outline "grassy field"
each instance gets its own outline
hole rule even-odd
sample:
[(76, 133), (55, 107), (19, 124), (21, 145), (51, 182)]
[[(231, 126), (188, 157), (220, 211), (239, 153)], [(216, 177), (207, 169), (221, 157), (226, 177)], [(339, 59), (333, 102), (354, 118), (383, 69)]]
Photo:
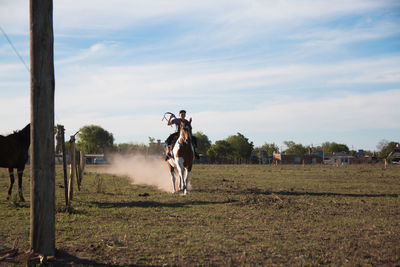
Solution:
[[(259, 265), (304, 266), (329, 265), (338, 266), (371, 265), (400, 266), (400, 166), (393, 166), (384, 170), (381, 165), (327, 166), (311, 166), (211, 165), (195, 165), (191, 175), (192, 193), (186, 196), (159, 191), (153, 187), (130, 184), (128, 178), (96, 173), (94, 166), (84, 173), (82, 190), (76, 193), (72, 204), (73, 208), (70, 214), (64, 213), (63, 184), (61, 169), (57, 169), (56, 186), (56, 241), (57, 255), (52, 264), (78, 264), (87, 265), (106, 264), (118, 266), (133, 265), (219, 265)], [(8, 175), (5, 169), (0, 169), (0, 246), (11, 248), (16, 241), (21, 253), (29, 248), (29, 172), (24, 177), (24, 189), (25, 203), (18, 202), (15, 187), (11, 201), (5, 201), (8, 184)], [(0, 263), (1, 264), (20, 264), (23, 258), (17, 257)]]

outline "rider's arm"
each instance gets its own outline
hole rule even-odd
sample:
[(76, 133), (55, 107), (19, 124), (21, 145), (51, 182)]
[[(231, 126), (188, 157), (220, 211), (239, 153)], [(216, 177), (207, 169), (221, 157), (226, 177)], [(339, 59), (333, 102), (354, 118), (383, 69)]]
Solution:
[(175, 117), (172, 113), (169, 119), (167, 124), (168, 126), (172, 125), (174, 120), (171, 118), (175, 118)]

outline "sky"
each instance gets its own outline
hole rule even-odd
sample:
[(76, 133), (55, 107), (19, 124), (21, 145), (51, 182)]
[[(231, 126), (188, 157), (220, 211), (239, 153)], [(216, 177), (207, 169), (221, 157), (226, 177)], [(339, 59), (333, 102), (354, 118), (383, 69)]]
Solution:
[[(188, 118), (192, 117), (193, 132), (201, 131), (213, 142), (241, 133), (257, 146), (272, 142), (285, 150), (284, 141), (292, 141), (308, 146), (316, 146), (328, 141), (345, 144), (351, 149), (377, 150), (377, 145), (381, 140), (400, 141), (400, 1), (352, 0), (319, 1), (315, 0), (204, 0), (200, 1), (176, 0), (112, 0), (73, 1), (53, 0), (55, 89), (55, 123), (64, 125), (67, 137), (86, 125), (98, 125), (113, 134), (116, 143), (148, 143), (149, 137), (164, 140), (175, 130), (162, 121), (164, 112), (178, 113), (179, 109), (186, 109)], [(4, 34), (0, 31), (0, 134), (7, 134), (24, 127), (30, 121), (30, 74), (7, 40)], [(27, 66), (29, 66), (29, 0), (0, 0), (0, 25)]]

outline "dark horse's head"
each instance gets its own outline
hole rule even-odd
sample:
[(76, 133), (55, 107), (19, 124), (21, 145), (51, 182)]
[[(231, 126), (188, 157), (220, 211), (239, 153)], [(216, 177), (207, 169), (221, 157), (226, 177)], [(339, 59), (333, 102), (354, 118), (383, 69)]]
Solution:
[(29, 147), (30, 143), (30, 122), (29, 124), (25, 126), (22, 130), (18, 131), (16, 131), (12, 134), (20, 143), (23, 147), (27, 149)]

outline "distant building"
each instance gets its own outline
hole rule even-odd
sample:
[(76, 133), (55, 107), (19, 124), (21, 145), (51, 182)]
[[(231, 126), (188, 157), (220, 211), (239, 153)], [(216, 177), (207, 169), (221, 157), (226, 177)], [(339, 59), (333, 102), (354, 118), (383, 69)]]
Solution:
[(273, 161), (274, 163), (283, 164), (320, 164), (324, 161), (322, 161), (322, 157), (319, 155), (296, 155), (278, 154), (274, 154), (273, 157)]
[(325, 155), (324, 158), (324, 163), (327, 164), (336, 164), (341, 165), (357, 163), (357, 158), (353, 156), (351, 156), (347, 153), (346, 152), (342, 152), (336, 153), (335, 152), (331, 155)]
[(375, 155), (370, 156), (365, 154), (363, 150), (359, 150), (357, 155), (356, 156), (353, 161), (353, 163), (363, 164), (368, 163), (375, 163), (379, 161)]
[(106, 161), (105, 160), (104, 154), (86, 154), (84, 155), (86, 162), (86, 164), (98, 164), (100, 162)]
[(252, 151), (250, 159), (251, 159), (251, 163), (256, 164), (268, 164), (272, 163), (272, 157), (268, 156), (268, 151), (266, 150), (256, 149)]
[(342, 165), (353, 164), (372, 163), (376, 163), (378, 160), (374, 155), (372, 156), (365, 155), (364, 150), (359, 150), (356, 156), (352, 156), (345, 152), (334, 153), (330, 154), (325, 154), (319, 153), (308, 155), (297, 155), (275, 154), (273, 156), (273, 162), (280, 164), (319, 164), (324, 163), (322, 164)]
[[(63, 164), (63, 158), (62, 154), (55, 154), (55, 164)], [(70, 157), (67, 153), (66, 155), (66, 163), (69, 164), (70, 162)]]

